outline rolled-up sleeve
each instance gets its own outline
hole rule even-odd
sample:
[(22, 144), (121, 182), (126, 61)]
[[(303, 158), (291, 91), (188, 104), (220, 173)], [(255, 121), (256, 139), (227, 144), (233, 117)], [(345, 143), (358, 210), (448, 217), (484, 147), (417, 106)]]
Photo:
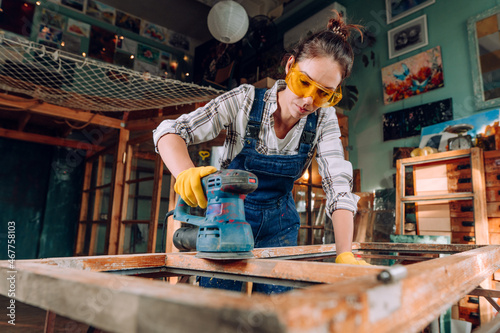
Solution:
[(338, 209), (345, 209), (351, 211), (355, 214), (357, 210), (357, 204), (359, 197), (352, 193), (352, 164), (344, 159), (343, 147), (340, 138), (341, 135), (338, 120), (332, 107), (326, 112), (324, 123), (318, 135), (317, 152), (316, 156), (318, 164), (319, 172), (322, 178), (322, 185), (327, 197), (327, 213), (331, 218), (331, 213)]
[(216, 137), (221, 131), (225, 127), (234, 120), (242, 102), (248, 93), (248, 88), (244, 86), (240, 86), (215, 98), (205, 105), (187, 114), (184, 114), (174, 120), (163, 120), (160, 124), (153, 132), (153, 138), (156, 151), (158, 142), (164, 135), (171, 133), (181, 136), (185, 141), (187, 145), (208, 141)]

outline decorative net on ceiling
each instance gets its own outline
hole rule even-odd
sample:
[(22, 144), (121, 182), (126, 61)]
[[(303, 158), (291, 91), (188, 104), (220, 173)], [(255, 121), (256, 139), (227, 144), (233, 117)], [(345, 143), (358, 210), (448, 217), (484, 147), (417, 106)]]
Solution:
[(154, 76), (86, 58), (33, 42), (12, 40), (4, 37), (0, 34), (0, 89), (5, 91), (25, 94), (37, 99), (53, 104), (71, 108), (96, 111), (129, 111), (161, 108), (171, 106), (207, 101), (219, 95), (224, 92), (212, 88)]

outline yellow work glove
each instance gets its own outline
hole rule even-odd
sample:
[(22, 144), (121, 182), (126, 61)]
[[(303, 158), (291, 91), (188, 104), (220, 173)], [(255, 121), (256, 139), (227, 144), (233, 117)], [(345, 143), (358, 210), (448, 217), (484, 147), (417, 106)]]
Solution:
[(193, 167), (185, 170), (178, 174), (174, 188), (175, 192), (179, 194), (181, 197), (189, 206), (194, 207), (199, 206), (203, 209), (207, 207), (207, 199), (202, 187), (201, 178), (211, 174), (217, 171), (216, 167), (210, 166), (206, 166), (202, 167)]
[(371, 265), (366, 262), (366, 261), (359, 259), (359, 260), (355, 258), (352, 252), (344, 252), (340, 254), (339, 254), (334, 262), (342, 264), (361, 265)]

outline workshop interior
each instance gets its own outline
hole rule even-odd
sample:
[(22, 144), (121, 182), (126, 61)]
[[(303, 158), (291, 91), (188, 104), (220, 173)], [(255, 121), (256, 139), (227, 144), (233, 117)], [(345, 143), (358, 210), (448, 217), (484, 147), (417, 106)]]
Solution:
[[(0, 0), (0, 307), (2, 332), (363, 332), (500, 333), (500, 82), (500, 0), (99, 0)], [(342, 99), (334, 106), (345, 160), (352, 164), (351, 192), (359, 197), (353, 225), (352, 254), (367, 265), (336, 264), (335, 231), (318, 162), (314, 157), (290, 190), (300, 222), (296, 246), (258, 247), (254, 242), (255, 233), (245, 217), (245, 200), (259, 187), (259, 177), (250, 171), (221, 167), (229, 126), (212, 140), (187, 146), (189, 156), (196, 167), (215, 167), (217, 171), (201, 178), (201, 188), (208, 202), (207, 208), (192, 207), (175, 190), (176, 178), (166, 166), (153, 142), (153, 133), (163, 120), (173, 120), (208, 105), (210, 101), (244, 84), (270, 90), (278, 80), (285, 80), (287, 55), (305, 38), (324, 28), (334, 12), (348, 23), (361, 26), (346, 39), (355, 55), (351, 75), (341, 83)], [(200, 279), (231, 279), (242, 283), (241, 291), (202, 288)], [(259, 283), (287, 287), (285, 293), (266, 295), (252, 291)]]

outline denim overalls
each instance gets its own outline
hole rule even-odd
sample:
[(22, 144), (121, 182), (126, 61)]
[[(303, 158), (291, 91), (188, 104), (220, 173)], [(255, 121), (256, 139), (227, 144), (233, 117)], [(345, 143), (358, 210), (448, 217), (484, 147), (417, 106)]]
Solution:
[[(297, 245), (298, 232), (300, 225), (300, 218), (297, 212), (292, 195), (294, 181), (300, 178), (309, 154), (312, 153), (311, 148), (316, 132), (317, 117), (316, 112), (309, 115), (300, 140), (299, 151), (297, 155), (262, 155), (255, 150), (265, 104), (264, 99), (265, 89), (255, 89), (255, 96), (246, 130), (243, 149), (233, 160), (227, 169), (240, 169), (250, 171), (258, 177), (258, 189), (247, 196), (244, 202), (246, 219), (252, 228), (255, 242), (255, 248), (293, 246)], [(242, 282), (236, 281), (202, 277), (199, 284), (204, 287), (241, 291)], [(254, 283), (254, 291), (270, 294), (287, 291), (292, 288), (288, 287)]]

